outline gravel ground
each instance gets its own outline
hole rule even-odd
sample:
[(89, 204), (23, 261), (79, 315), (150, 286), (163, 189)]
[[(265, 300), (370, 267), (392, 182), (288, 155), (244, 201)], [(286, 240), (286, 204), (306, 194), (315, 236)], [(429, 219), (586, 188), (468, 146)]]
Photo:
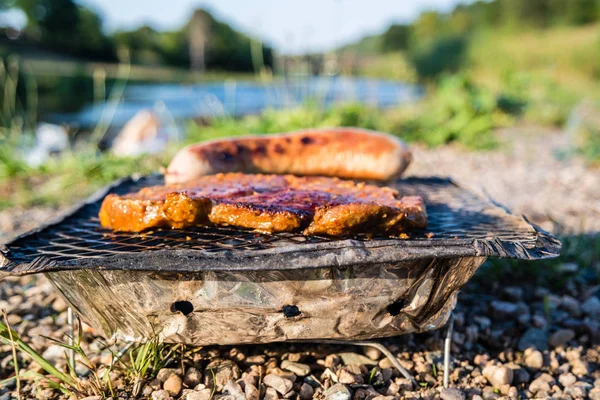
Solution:
[[(442, 389), (442, 357), (443, 331), (386, 339), (381, 341), (420, 383), (417, 387), (401, 376), (388, 359), (375, 350), (353, 346), (286, 344), (190, 349), (177, 353), (171, 364), (162, 369), (154, 379), (141, 383), (138, 398), (166, 399), (179, 398), (192, 400), (213, 398), (234, 399), (320, 398), (335, 400), (358, 399), (523, 399), (527, 398), (562, 399), (600, 399), (600, 290), (597, 265), (566, 263), (560, 266), (551, 280), (533, 274), (522, 281), (495, 269), (494, 264), (483, 267), (461, 292), (455, 314), (455, 332), (453, 338), (453, 364), (449, 389)], [(548, 228), (566, 231), (600, 232), (600, 172), (589, 169), (578, 159), (559, 160), (555, 155), (567, 143), (557, 132), (544, 132), (543, 136), (527, 130), (512, 130), (503, 133), (507, 140), (517, 136), (522, 139), (501, 150), (489, 153), (465, 153), (451, 147), (435, 150), (415, 149), (415, 162), (408, 174), (450, 176), (462, 185), (483, 192), (482, 187), (494, 198)], [(0, 283), (0, 309), (7, 309), (9, 323), (32, 347), (61, 367), (65, 364), (64, 350), (41, 335), (65, 341), (66, 305), (48, 281), (42, 277), (8, 278)], [(38, 209), (0, 212), (0, 243), (56, 215), (56, 210)], [(85, 324), (84, 348), (94, 363), (104, 367), (110, 363), (111, 355)], [(132, 398), (133, 384), (125, 372), (115, 368), (110, 374), (115, 398)], [(67, 398), (53, 389), (23, 382), (22, 398)], [(13, 373), (11, 346), (0, 346), (0, 381)], [(0, 400), (10, 400), (14, 385), (0, 389)], [(28, 369), (40, 370), (34, 363)], [(78, 373), (87, 374), (84, 367)]]
[(466, 152), (452, 146), (441, 147), (437, 149), (426, 149), (418, 147), (414, 149), (414, 163), (409, 167), (408, 174), (420, 176), (437, 175), (448, 176), (464, 187), (489, 197), (510, 208), (512, 212), (519, 215), (524, 214), (532, 221), (551, 231), (571, 232), (600, 232), (600, 167), (588, 168), (581, 158), (563, 156), (569, 151), (569, 139), (560, 130), (544, 130), (524, 127), (510, 129), (500, 132), (499, 136), (504, 143), (501, 149), (489, 152)]
[[(597, 296), (599, 287), (587, 285), (585, 277), (590, 269), (570, 264), (562, 266), (564, 282), (559, 289), (554, 290), (535, 282), (514, 282), (512, 278), (487, 280), (482, 270), (461, 292), (455, 314), (455, 330), (453, 338), (453, 364), (450, 380), (451, 389), (442, 389), (442, 351), (443, 331), (386, 339), (381, 341), (417, 379), (419, 386), (414, 386), (394, 369), (390, 361), (373, 349), (351, 346), (300, 344), (279, 344), (248, 346), (204, 347), (176, 357), (172, 364), (161, 370), (156, 378), (144, 383), (140, 388), (141, 397), (157, 399), (183, 398), (191, 400), (217, 398), (230, 400), (245, 398), (276, 398), (308, 399), (314, 396), (332, 400), (355, 399), (523, 399), (527, 398), (560, 399), (600, 399), (600, 300)], [(19, 279), (12, 278), (0, 283), (1, 307), (7, 309), (12, 327), (48, 359), (64, 365), (64, 350), (38, 335), (45, 335), (65, 341), (66, 305), (45, 278), (26, 277)], [(83, 345), (93, 362), (107, 366), (112, 356), (87, 334)], [(132, 385), (124, 374), (116, 370), (110, 374), (115, 388), (115, 397), (131, 398)], [(52, 399), (60, 395), (55, 391), (26, 384), (22, 390), (24, 398)], [(11, 355), (9, 345), (0, 348), (0, 379), (10, 372)], [(7, 391), (0, 399), (10, 399)]]

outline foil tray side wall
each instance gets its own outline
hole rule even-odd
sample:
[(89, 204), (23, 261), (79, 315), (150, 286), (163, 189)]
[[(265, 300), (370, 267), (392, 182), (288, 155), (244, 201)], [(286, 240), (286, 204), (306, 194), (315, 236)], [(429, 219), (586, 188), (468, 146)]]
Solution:
[(299, 339), (365, 339), (433, 330), (444, 326), (455, 305), (458, 291), (485, 261), (485, 257), (466, 257), (462, 258), (433, 258), (391, 263), (293, 270), (162, 272), (150, 272), (141, 274), (137, 271), (88, 269), (56, 271), (45, 273), (70, 304), (89, 323), (105, 335), (132, 341), (142, 341), (158, 334), (166, 341), (194, 345), (260, 343)]

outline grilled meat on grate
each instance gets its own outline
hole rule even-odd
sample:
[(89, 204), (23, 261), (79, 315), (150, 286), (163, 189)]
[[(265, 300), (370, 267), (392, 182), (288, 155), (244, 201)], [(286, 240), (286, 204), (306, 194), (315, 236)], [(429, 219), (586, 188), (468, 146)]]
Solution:
[(229, 173), (206, 176), (179, 185), (147, 187), (136, 193), (121, 196), (110, 193), (103, 201), (99, 216), (102, 226), (115, 230), (136, 232), (155, 227), (181, 228), (205, 224), (228, 225), (253, 229), (265, 233), (302, 231), (306, 234), (338, 236), (354, 233), (378, 233), (395, 235), (412, 229), (426, 228), (427, 216), (421, 197), (413, 196), (398, 198), (398, 192), (392, 189), (332, 178), (318, 177), (298, 177), (290, 175), (250, 175), (238, 173)]
[(168, 184), (182, 183), (203, 176), (218, 173), (238, 172), (272, 174), (289, 174), (305, 176), (328, 176), (352, 179), (365, 179), (388, 180), (401, 174), (411, 162), (412, 156), (406, 144), (398, 138), (389, 134), (355, 128), (344, 127), (331, 129), (312, 129), (280, 134), (259, 135), (220, 139), (194, 144), (181, 149), (173, 158), (166, 171), (165, 180)]

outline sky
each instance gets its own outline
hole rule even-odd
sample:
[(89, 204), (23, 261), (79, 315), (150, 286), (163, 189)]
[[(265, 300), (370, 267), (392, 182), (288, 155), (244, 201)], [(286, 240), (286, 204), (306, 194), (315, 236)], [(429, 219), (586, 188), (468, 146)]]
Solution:
[(164, 1), (134, 0), (79, 0), (80, 3), (91, 7), (104, 17), (106, 28), (110, 31), (121, 28), (129, 29), (148, 24), (159, 29), (178, 29), (190, 18), (193, 9), (199, 7), (207, 9), (217, 18), (232, 25), (237, 29), (260, 38), (283, 53), (290, 54), (324, 51), (355, 41), (368, 34), (380, 33), (393, 22), (407, 22), (412, 20), (423, 10), (435, 9), (442, 11), (450, 10), (460, 0), (295, 0), (168, 0)]

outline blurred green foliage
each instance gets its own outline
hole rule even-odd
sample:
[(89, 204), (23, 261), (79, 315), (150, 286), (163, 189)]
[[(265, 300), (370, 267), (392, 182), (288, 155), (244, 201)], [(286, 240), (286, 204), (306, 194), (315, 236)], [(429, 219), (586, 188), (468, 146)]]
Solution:
[(520, 107), (502, 108), (508, 103), (518, 103), (521, 99), (511, 97), (508, 93), (500, 96), (478, 86), (463, 75), (446, 76), (423, 101), (412, 106), (389, 110), (379, 110), (358, 104), (343, 104), (327, 109), (309, 105), (301, 108), (283, 111), (269, 110), (259, 116), (248, 116), (238, 120), (229, 118), (219, 118), (206, 125), (189, 124), (187, 139), (190, 143), (205, 140), (248, 134), (272, 133), (320, 127), (350, 126), (390, 132), (409, 142), (417, 142), (432, 146), (455, 143), (473, 150), (491, 149), (497, 145), (494, 128), (511, 124), (516, 113), (520, 112)]
[(590, 126), (581, 129), (577, 132), (578, 136), (576, 139), (576, 151), (582, 155), (588, 162), (597, 166), (600, 166), (600, 130), (598, 126)]
[(521, 110), (517, 107), (507, 107), (506, 104), (515, 104), (519, 102), (519, 98), (514, 98), (509, 94), (498, 95), (475, 84), (467, 77), (463, 75), (451, 75), (441, 79), (439, 83), (420, 105), (396, 115), (397, 120), (392, 122), (388, 129), (408, 141), (422, 142), (430, 146), (437, 146), (455, 142), (469, 149), (480, 150), (490, 149), (496, 146), (495, 128), (513, 123), (513, 116)]
[[(394, 25), (381, 35), (369, 37), (370, 42), (378, 45), (378, 54), (368, 53), (358, 72), (373, 77), (399, 79), (415, 76), (429, 88), (427, 95), (428, 113), (422, 112), (422, 105), (399, 113), (397, 125), (391, 129), (402, 129), (407, 137), (434, 145), (454, 141), (461, 143), (470, 148), (488, 148), (494, 144), (493, 127), (505, 124), (516, 118), (526, 123), (554, 127), (564, 127), (574, 108), (585, 99), (600, 101), (600, 33), (598, 22), (600, 18), (600, 0), (492, 0), (457, 5), (450, 13), (424, 12), (411, 24)], [(587, 129), (579, 135), (577, 149), (592, 163), (597, 163), (600, 158), (597, 150), (597, 129)], [(465, 79), (471, 83), (448, 91), (448, 74), (458, 74), (456, 81)], [(393, 60), (406, 60), (408, 68), (398, 68), (401, 64)]]
[(16, 206), (23, 207), (28, 207), (40, 205), (57, 206), (72, 204), (76, 200), (88, 196), (96, 190), (118, 178), (138, 174), (156, 173), (161, 165), (168, 163), (168, 158), (173, 154), (168, 152), (161, 155), (137, 157), (117, 157), (109, 153), (101, 154), (91, 148), (81, 148), (66, 152), (51, 159), (39, 167), (31, 167), (26, 164), (13, 149), (7, 151), (8, 147), (0, 146), (0, 153), (0, 210)]
[(192, 121), (188, 125), (186, 142), (194, 143), (199, 141), (250, 134), (262, 134), (284, 132), (304, 129), (328, 127), (351, 126), (369, 129), (380, 129), (384, 119), (381, 111), (359, 104), (347, 103), (324, 109), (315, 104), (309, 104), (303, 107), (287, 110), (267, 110), (259, 116), (252, 115), (237, 119), (224, 117), (215, 119), (207, 125), (198, 125)]
[[(149, 26), (143, 26), (132, 31), (118, 31), (113, 36), (116, 47), (128, 49), (131, 62), (135, 64), (155, 65), (190, 66), (190, 22), (177, 31), (160, 32)], [(196, 11), (202, 13), (207, 27), (207, 40), (205, 50), (206, 69), (211, 69), (233, 71), (253, 71), (254, 67), (251, 52), (251, 38), (233, 29), (227, 24), (217, 21), (208, 13), (204, 11)], [(267, 46), (262, 46), (262, 55), (265, 65), (272, 67), (273, 63), (273, 57), (272, 50)]]
[[(19, 52), (19, 47), (45, 51), (49, 50), (61, 55), (72, 56), (89, 60), (114, 62), (119, 59), (137, 64), (190, 67), (191, 20), (178, 30), (160, 32), (148, 26), (143, 26), (130, 31), (121, 31), (108, 35), (104, 32), (101, 17), (92, 9), (72, 0), (16, 0), (14, 7), (21, 9), (27, 17), (27, 23), (23, 35), (9, 44)], [(251, 52), (251, 38), (235, 30), (225, 23), (217, 21), (209, 12), (199, 9), (194, 11), (193, 17), (201, 16), (203, 22), (202, 33), (205, 46), (204, 66), (208, 69), (235, 71), (254, 71), (255, 67)], [(261, 45), (262, 55), (262, 66), (273, 67), (273, 53), (271, 47)]]
[(443, 73), (452, 73), (457, 72), (463, 67), (467, 48), (467, 38), (464, 36), (448, 36), (426, 43), (420, 44), (411, 50), (410, 54), (410, 58), (420, 78), (424, 80), (431, 79), (438, 77)]
[[(491, 1), (478, 1), (468, 4), (458, 4), (450, 13), (442, 13), (435, 11), (425, 11), (411, 24), (393, 24), (381, 35), (370, 36), (353, 45), (344, 46), (343, 50), (362, 54), (385, 53), (401, 51), (411, 55), (417, 75), (424, 79), (431, 79), (446, 73), (470, 67), (470, 59), (464, 55), (471, 38), (481, 36), (486, 32), (495, 32), (512, 35), (518, 40), (522, 32), (547, 30), (569, 26), (579, 26), (595, 23), (600, 20), (600, 0), (493, 0)], [(482, 48), (494, 53), (495, 42), (489, 39)], [(547, 41), (538, 47), (538, 51), (543, 51), (551, 41)], [(500, 64), (511, 63), (511, 58), (504, 58)], [(591, 53), (586, 58), (592, 58), (598, 52)], [(516, 43), (516, 48), (522, 47)]]
[(389, 27), (384, 33), (382, 37), (381, 47), (384, 52), (390, 52), (402, 50), (407, 50), (409, 46), (410, 40), (410, 26), (403, 24), (394, 24)]
[(93, 10), (78, 4), (72, 0), (17, 0), (15, 6), (23, 11), (27, 17), (26, 35), (31, 38), (39, 38), (39, 43), (43, 48), (69, 55), (83, 57), (96, 60), (116, 61), (114, 48), (111, 39), (105, 35), (102, 29), (102, 20)]

